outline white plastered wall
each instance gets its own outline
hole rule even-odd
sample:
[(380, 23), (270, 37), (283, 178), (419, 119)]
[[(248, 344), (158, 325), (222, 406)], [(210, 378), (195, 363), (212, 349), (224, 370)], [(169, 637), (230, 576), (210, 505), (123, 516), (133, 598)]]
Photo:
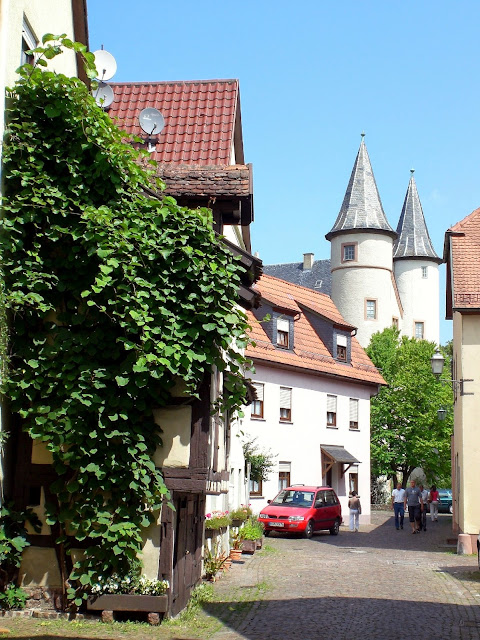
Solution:
[[(346, 233), (335, 236), (331, 241), (332, 299), (345, 320), (358, 328), (357, 339), (363, 347), (368, 346), (371, 337), (374, 333), (391, 326), (393, 317), (400, 318), (400, 311), (392, 281), (393, 259), (393, 241), (390, 236), (376, 233)], [(342, 246), (346, 243), (356, 244), (357, 260), (342, 263)], [(365, 299), (376, 300), (377, 316), (376, 320), (366, 320)]]
[[(402, 336), (415, 337), (415, 322), (424, 322), (424, 339), (439, 344), (439, 268), (437, 263), (427, 260), (416, 260), (400, 259), (394, 261), (394, 270), (397, 286), (402, 303), (404, 315), (400, 324)], [(427, 278), (422, 278), (422, 267), (427, 267)]]

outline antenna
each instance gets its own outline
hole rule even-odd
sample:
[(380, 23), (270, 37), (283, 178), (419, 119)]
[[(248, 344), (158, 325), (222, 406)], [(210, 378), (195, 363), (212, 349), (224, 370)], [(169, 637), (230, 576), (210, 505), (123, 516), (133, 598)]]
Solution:
[(117, 68), (117, 64), (114, 56), (105, 50), (101, 49), (94, 52), (93, 54), (95, 58), (95, 64), (98, 74), (97, 79), (102, 82), (109, 80), (115, 75)]
[(103, 82), (99, 82), (97, 89), (92, 92), (92, 94), (97, 104), (98, 105), (103, 108), (108, 108), (112, 103), (114, 99), (114, 94), (113, 90), (111, 86)]
[(98, 50), (93, 53), (95, 60), (95, 64), (98, 74), (97, 78), (98, 84), (97, 88), (92, 91), (92, 94), (97, 104), (106, 110), (112, 103), (114, 99), (114, 93), (112, 88), (104, 82), (110, 80), (116, 72), (117, 68), (117, 64), (114, 56), (104, 49), (102, 44), (102, 49)]
[(149, 107), (142, 110), (139, 115), (139, 123), (141, 128), (147, 135), (148, 151), (150, 152), (155, 151), (158, 136), (165, 126), (165, 121), (163, 115), (157, 109)]

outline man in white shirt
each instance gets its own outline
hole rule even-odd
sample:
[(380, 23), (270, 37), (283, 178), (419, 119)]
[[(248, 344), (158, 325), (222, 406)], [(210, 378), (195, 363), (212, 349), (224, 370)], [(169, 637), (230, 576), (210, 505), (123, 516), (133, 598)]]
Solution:
[(404, 517), (404, 509), (405, 491), (402, 487), (401, 483), (399, 482), (396, 489), (393, 490), (392, 495), (392, 506), (394, 510), (395, 518), (395, 526), (397, 530), (403, 529)]

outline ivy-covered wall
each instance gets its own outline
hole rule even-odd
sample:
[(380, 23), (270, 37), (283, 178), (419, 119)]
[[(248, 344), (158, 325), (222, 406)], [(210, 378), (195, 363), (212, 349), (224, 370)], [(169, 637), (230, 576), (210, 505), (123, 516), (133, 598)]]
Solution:
[[(43, 61), (61, 53), (62, 46), (84, 53), (92, 77), (92, 55), (65, 38), (47, 35), (38, 51), (37, 67), (24, 66), (7, 106), (8, 124), (4, 147), (5, 196), (0, 231), (5, 308), (9, 331), (7, 348), (8, 372), (2, 390), (30, 437), (46, 444), (59, 479), (54, 483), (55, 504), (47, 505), (49, 522), (61, 525), (59, 543), (66, 543), (66, 525), (77, 541), (91, 541), (70, 579), (79, 604), (99, 575), (122, 570), (141, 550), (143, 530), (155, 522), (167, 492), (161, 472), (152, 459), (163, 440), (152, 410), (168, 406), (171, 386), (181, 379), (188, 394), (195, 395), (203, 377), (217, 367), (221, 372), (229, 362), (228, 393), (224, 400), (230, 411), (240, 407), (244, 394), (242, 349), (247, 342), (247, 320), (236, 304), (240, 266), (213, 232), (210, 211), (180, 208), (172, 198), (160, 196), (162, 187), (138, 162), (138, 155), (94, 101), (83, 82), (41, 69)], [(159, 194), (157, 198), (145, 191), (153, 187)]]

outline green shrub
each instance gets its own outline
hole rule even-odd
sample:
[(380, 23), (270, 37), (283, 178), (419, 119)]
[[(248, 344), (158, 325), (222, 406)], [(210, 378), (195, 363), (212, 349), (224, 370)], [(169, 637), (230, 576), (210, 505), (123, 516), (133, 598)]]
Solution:
[(263, 524), (258, 520), (256, 516), (251, 516), (239, 530), (239, 536), (244, 540), (256, 540), (262, 537), (264, 528)]
[(7, 610), (24, 609), (28, 595), (22, 588), (17, 586), (13, 584), (8, 584), (3, 592), (0, 593), (0, 609)]

